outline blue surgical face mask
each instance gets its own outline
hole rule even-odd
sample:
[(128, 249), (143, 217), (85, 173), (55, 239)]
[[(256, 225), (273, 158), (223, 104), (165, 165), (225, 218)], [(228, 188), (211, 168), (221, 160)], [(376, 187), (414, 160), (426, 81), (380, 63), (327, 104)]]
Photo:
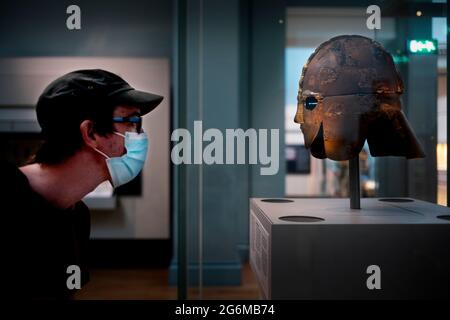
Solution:
[(106, 159), (107, 166), (112, 180), (113, 187), (117, 187), (130, 181), (136, 177), (143, 168), (147, 153), (148, 147), (148, 137), (144, 132), (140, 133), (132, 132), (126, 132), (125, 135), (114, 131), (114, 134), (124, 137), (125, 141), (124, 145), (127, 153), (119, 157), (110, 157), (99, 150), (95, 148), (96, 151), (103, 155)]

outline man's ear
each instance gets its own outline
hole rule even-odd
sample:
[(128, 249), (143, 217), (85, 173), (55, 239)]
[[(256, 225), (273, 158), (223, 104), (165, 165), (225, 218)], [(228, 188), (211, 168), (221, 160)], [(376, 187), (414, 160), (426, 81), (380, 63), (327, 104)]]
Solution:
[(80, 132), (85, 145), (89, 146), (93, 148), (97, 148), (98, 146), (98, 141), (94, 133), (94, 124), (92, 120), (84, 120), (80, 125)]

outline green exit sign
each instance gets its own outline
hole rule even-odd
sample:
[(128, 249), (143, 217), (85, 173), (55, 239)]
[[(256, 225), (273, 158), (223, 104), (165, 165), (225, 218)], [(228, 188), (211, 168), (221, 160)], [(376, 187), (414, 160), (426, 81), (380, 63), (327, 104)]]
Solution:
[(407, 47), (408, 47), (408, 51), (409, 53), (418, 54), (436, 54), (438, 49), (438, 45), (437, 40), (433, 39), (424, 40), (420, 40), (414, 39), (416, 40), (408, 40)]

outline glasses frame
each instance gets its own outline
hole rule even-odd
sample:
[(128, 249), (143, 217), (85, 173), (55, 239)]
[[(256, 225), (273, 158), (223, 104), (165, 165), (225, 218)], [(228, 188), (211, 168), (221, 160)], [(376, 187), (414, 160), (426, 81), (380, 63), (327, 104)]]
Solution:
[(113, 123), (132, 123), (137, 124), (136, 127), (137, 133), (141, 133), (142, 131), (142, 117), (140, 116), (132, 116), (122, 117), (116, 116), (112, 118)]

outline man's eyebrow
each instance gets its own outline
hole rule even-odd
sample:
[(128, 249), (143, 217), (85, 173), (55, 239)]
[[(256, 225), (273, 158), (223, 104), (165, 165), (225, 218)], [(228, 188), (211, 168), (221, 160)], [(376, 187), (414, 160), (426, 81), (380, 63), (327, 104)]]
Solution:
[(139, 116), (140, 118), (141, 114), (139, 111), (134, 111), (134, 112), (125, 116), (126, 117)]

